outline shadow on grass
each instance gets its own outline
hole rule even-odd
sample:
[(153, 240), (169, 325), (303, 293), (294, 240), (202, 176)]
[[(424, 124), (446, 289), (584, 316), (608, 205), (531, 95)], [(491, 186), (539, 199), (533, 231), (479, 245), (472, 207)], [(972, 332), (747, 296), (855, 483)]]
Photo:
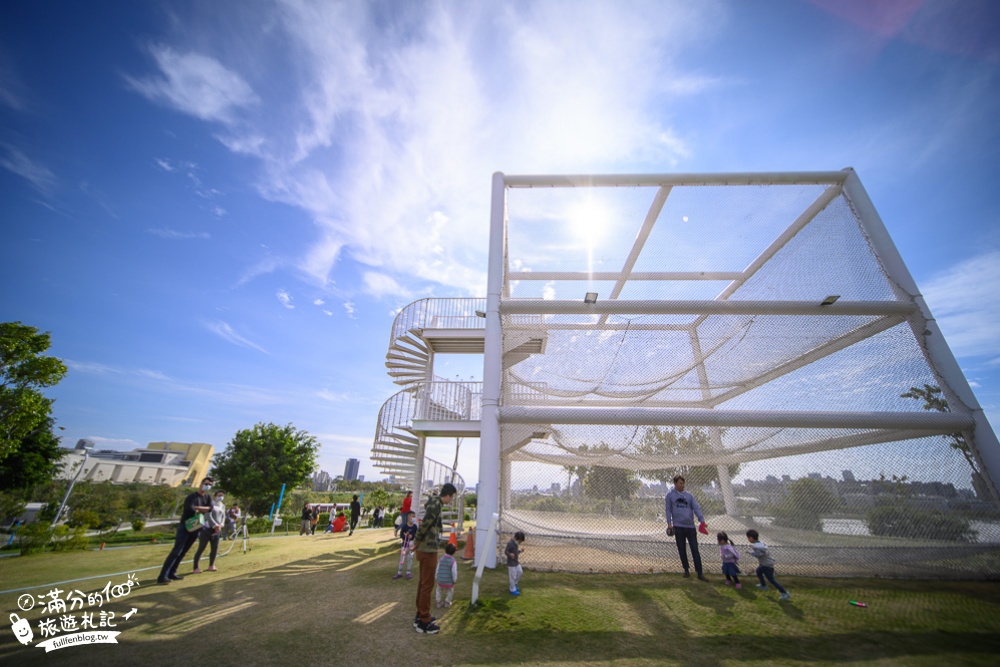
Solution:
[[(442, 633), (435, 637), (416, 635), (411, 627), (417, 580), (391, 580), (397, 566), (397, 542), (302, 558), (227, 579), (198, 578), (181, 586), (147, 587), (129, 603), (140, 610), (129, 622), (119, 624), (119, 645), (78, 646), (49, 653), (15, 644), (11, 633), (0, 634), (0, 663), (23, 665), (83, 665), (152, 667), (187, 662), (215, 667), (267, 665), (278, 667), (318, 664), (384, 667), (388, 664), (423, 665), (495, 665), (639, 662), (688, 666), (772, 662), (819, 664), (864, 661), (910, 664), (915, 660), (989, 664), (1000, 649), (1000, 585), (969, 586), (923, 582), (835, 581), (793, 580), (794, 604), (780, 603), (772, 595), (656, 576), (575, 575), (526, 572), (521, 598), (506, 595), (507, 572), (487, 571), (481, 584), (481, 604), (467, 608), (473, 573), (461, 567), (454, 608), (433, 611), (441, 618)], [(873, 598), (912, 600), (921, 610), (891, 616), (888, 606), (877, 614), (845, 612), (845, 595), (862, 589)]]

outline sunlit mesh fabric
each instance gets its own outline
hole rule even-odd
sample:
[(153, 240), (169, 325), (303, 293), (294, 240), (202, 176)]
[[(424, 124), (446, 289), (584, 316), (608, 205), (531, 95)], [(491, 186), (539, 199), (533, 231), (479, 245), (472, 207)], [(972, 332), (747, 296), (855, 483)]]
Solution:
[[(773, 185), (674, 185), (670, 187), (509, 187), (506, 191), (506, 249), (501, 314), (504, 356), (501, 399), (500, 548), (517, 529), (529, 535), (525, 566), (578, 571), (678, 571), (680, 566), (674, 541), (665, 537), (664, 495), (680, 473), (703, 509), (711, 534), (699, 537), (707, 573), (720, 570), (716, 531), (726, 531), (738, 547), (746, 545), (745, 530), (755, 528), (773, 549), (782, 570), (798, 574), (981, 577), (1000, 574), (1000, 509), (985, 484), (972, 429), (931, 428), (915, 423), (916, 415), (965, 409), (930, 363), (922, 342), (924, 325), (920, 311), (891, 307), (914, 302), (890, 277), (854, 206), (836, 183)], [(586, 292), (597, 293), (598, 304), (614, 301), (823, 302), (886, 304), (885, 312), (834, 314), (823, 312), (708, 312), (694, 304), (688, 312), (544, 312), (545, 302), (582, 302)], [(648, 423), (651, 407), (747, 414), (776, 423)], [(794, 413), (887, 415), (863, 426), (793, 422)], [(514, 417), (544, 408), (578, 408), (573, 424)], [(542, 312), (524, 313), (511, 306), (531, 300)]]

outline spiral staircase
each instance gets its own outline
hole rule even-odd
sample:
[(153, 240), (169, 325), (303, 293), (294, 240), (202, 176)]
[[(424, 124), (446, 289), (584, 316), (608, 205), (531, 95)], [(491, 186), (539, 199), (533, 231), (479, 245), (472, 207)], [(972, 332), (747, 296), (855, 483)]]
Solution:
[(483, 319), (476, 314), (485, 308), (485, 299), (424, 299), (410, 304), (399, 313), (394, 322), (385, 364), (389, 374), (402, 389), (386, 401), (380, 409), (371, 459), (376, 468), (393, 477), (406, 488), (425, 492), (446, 482), (452, 482), (462, 494), (465, 481), (449, 466), (424, 456), (424, 445), (426, 437), (478, 437), (481, 383), (448, 381), (433, 375), (433, 362), (435, 353), (457, 353), (482, 354), (484, 342)]

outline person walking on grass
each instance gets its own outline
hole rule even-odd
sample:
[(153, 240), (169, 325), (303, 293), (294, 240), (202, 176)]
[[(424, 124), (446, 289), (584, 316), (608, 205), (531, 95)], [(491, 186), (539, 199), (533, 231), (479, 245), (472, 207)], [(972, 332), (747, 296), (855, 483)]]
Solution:
[(192, 574), (198, 574), (202, 572), (199, 567), (200, 559), (207, 545), (210, 545), (209, 564), (207, 571), (212, 572), (218, 571), (215, 565), (222, 528), (225, 520), (226, 508), (224, 502), (224, 493), (216, 490), (211, 512), (207, 515), (207, 523), (198, 534), (199, 545), (194, 555)]
[(301, 522), (299, 536), (306, 535), (310, 535), (312, 514), (311, 504), (305, 502), (301, 514)]
[(349, 536), (352, 535), (359, 522), (361, 513), (361, 504), (359, 501), (359, 496), (355, 494), (350, 505), (350, 529)]
[[(454, 556), (456, 549), (455, 545), (448, 543), (445, 547), (445, 555), (441, 557), (437, 568), (436, 575), (437, 587), (435, 596), (438, 608), (451, 606), (453, 600), (454, 586), (457, 581), (458, 572), (457, 569), (457, 562)], [(444, 594), (445, 600), (441, 601)]]
[[(665, 496), (665, 514), (668, 526), (666, 535), (674, 537), (683, 569), (685, 578), (691, 576), (687, 554), (686, 543), (690, 544), (691, 553), (698, 580), (707, 581), (703, 574), (702, 565), (698, 545), (697, 533), (700, 531), (707, 534), (707, 525), (697, 502), (693, 495), (685, 490), (685, 480), (683, 476), (678, 475), (673, 478), (674, 488)], [(696, 515), (701, 525), (696, 529), (694, 521)]]
[(440, 536), (444, 530), (441, 517), (443, 505), (451, 503), (457, 491), (452, 483), (444, 483), (438, 496), (432, 496), (427, 503), (424, 516), (415, 535), (411, 549), (415, 551), (420, 568), (416, 599), (417, 613), (413, 623), (417, 633), (436, 634), (440, 628), (434, 623), (435, 619), (431, 614), (431, 593), (434, 588)]
[(762, 590), (769, 590), (765, 582), (765, 577), (780, 593), (779, 599), (783, 601), (789, 600), (791, 596), (781, 584), (777, 582), (774, 576), (774, 568), (775, 562), (773, 558), (770, 554), (768, 545), (759, 539), (759, 532), (753, 529), (748, 529), (746, 533), (752, 551), (752, 555), (758, 559), (759, 563), (756, 573), (760, 583), (755, 587)]
[(524, 532), (518, 531), (508, 543), (505, 548), (505, 552), (506, 564), (508, 569), (509, 587), (510, 594), (516, 596), (520, 596), (519, 582), (523, 572), (522, 568), (519, 561), (519, 555), (524, 551), (519, 547), (525, 540)]
[(720, 547), (720, 554), (722, 562), (722, 571), (726, 578), (725, 585), (735, 585), (736, 590), (743, 588), (738, 577), (740, 573), (737, 563), (739, 559), (739, 553), (729, 539), (725, 532), (718, 532), (717, 537), (718, 543)]
[(210, 494), (213, 482), (212, 477), (204, 477), (199, 490), (188, 495), (185, 499), (179, 525), (176, 532), (174, 545), (165, 560), (157, 580), (160, 585), (183, 579), (183, 575), (178, 575), (177, 570), (187, 552), (197, 539), (200, 528), (190, 531), (186, 523), (198, 513), (207, 514), (212, 511), (212, 502)]
[(399, 579), (403, 577), (404, 562), (406, 567), (406, 580), (412, 579), (412, 572), (413, 551), (410, 549), (417, 531), (415, 516), (411, 511), (406, 518), (407, 524), (401, 528), (402, 545), (397, 573), (391, 579)]

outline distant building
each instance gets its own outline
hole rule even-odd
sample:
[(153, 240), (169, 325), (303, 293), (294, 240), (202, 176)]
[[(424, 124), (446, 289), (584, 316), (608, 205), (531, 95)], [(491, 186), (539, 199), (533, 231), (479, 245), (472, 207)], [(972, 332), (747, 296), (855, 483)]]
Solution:
[(85, 452), (80, 443), (62, 458), (60, 471), (54, 476), (58, 479), (71, 479), (80, 471), (79, 480), (106, 481), (117, 483), (141, 483), (171, 486), (193, 486), (207, 475), (215, 448), (211, 444), (200, 443), (152, 442), (144, 449), (139, 448), (129, 451), (105, 450), (93, 450), (86, 458), (86, 465), (80, 470), (85, 458)]
[(334, 484), (334, 479), (325, 471), (321, 471), (314, 473), (311, 477), (311, 487), (313, 491), (324, 492), (332, 491)]
[(346, 463), (345, 467), (344, 478), (345, 481), (357, 480), (360, 464), (359, 460), (354, 458), (349, 458)]

